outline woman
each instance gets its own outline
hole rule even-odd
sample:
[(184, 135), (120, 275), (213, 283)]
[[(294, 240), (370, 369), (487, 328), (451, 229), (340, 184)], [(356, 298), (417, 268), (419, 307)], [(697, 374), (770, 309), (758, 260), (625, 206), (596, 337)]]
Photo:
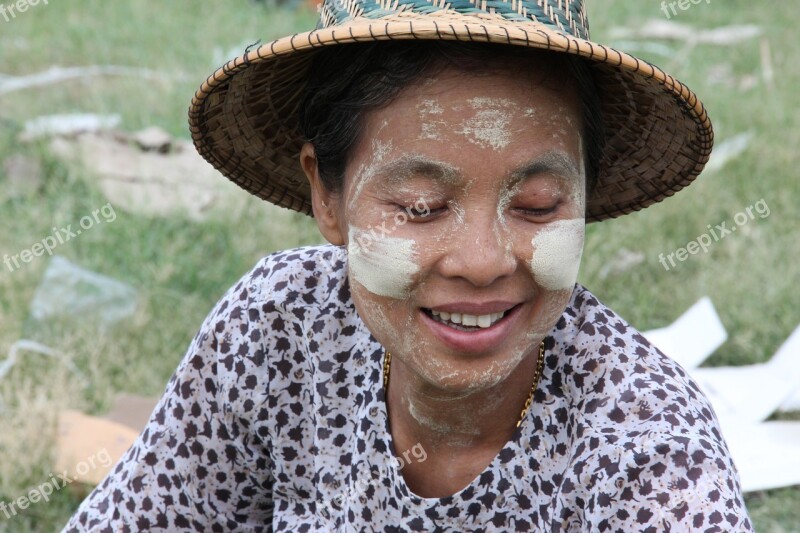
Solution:
[(270, 254), (226, 294), (206, 320), (140, 438), (104, 482), (83, 503), (66, 530), (331, 531), (752, 531), (736, 472), (710, 404), (685, 372), (577, 282), (586, 221), (599, 221), (649, 206), (688, 184), (701, 171), (710, 151), (712, 132), (702, 105), (689, 90), (653, 66), (589, 41), (581, 1), (476, 4), (325, 2), (317, 30), (264, 45), (216, 72), (195, 96), (190, 117), (195, 144), (206, 158), (245, 189), (269, 201), (313, 215), (328, 244)]

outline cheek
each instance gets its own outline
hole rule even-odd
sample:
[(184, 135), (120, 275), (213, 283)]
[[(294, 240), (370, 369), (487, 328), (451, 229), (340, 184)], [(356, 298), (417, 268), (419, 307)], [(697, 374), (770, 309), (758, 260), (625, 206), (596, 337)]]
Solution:
[(550, 291), (551, 290), (543, 291), (538, 295), (532, 310), (532, 315), (528, 321), (528, 329), (526, 333), (526, 340), (531, 344), (539, 342), (550, 333), (569, 304), (572, 294), (571, 288), (566, 290)]
[(576, 282), (584, 243), (585, 220), (582, 218), (554, 222), (539, 230), (531, 241), (533, 251), (529, 266), (536, 282), (543, 288), (547, 290), (554, 290), (571, 289)]
[(416, 330), (414, 315), (409, 313), (401, 300), (380, 301), (367, 291), (355, 286), (353, 290), (353, 300), (360, 316), (373, 336), (396, 357), (401, 358), (405, 364), (409, 364), (426, 380), (432, 383), (439, 383), (443, 376), (455, 374), (445, 361), (432, 355), (436, 353), (434, 348), (427, 339), (418, 335), (411, 335), (407, 332)]
[(404, 331), (404, 324), (398, 323), (398, 318), (402, 313), (403, 309), (398, 300), (388, 300), (377, 298), (371, 293), (358, 285), (352, 285), (352, 292), (353, 302), (360, 316), (370, 332), (382, 345), (395, 348), (406, 347)]
[(348, 254), (349, 270), (353, 279), (375, 295), (398, 299), (403, 299), (409, 297), (409, 290), (415, 276), (419, 271), (415, 240), (382, 235), (374, 231), (366, 231), (350, 226), (348, 234)]

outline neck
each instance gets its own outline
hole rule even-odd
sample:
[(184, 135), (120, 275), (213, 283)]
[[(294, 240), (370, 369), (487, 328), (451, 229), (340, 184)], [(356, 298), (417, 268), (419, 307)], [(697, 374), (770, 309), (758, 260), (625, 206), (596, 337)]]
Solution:
[(392, 436), (398, 452), (420, 443), (433, 453), (468, 454), (481, 450), (498, 452), (512, 436), (532, 387), (538, 356), (538, 348), (523, 359), (518, 366), (507, 378), (488, 388), (467, 393), (439, 388), (424, 379), (402, 362), (401, 358), (392, 358), (387, 402)]

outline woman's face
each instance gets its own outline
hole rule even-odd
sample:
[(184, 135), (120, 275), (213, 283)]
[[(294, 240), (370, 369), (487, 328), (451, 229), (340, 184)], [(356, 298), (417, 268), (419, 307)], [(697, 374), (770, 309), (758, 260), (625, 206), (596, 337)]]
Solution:
[(348, 249), (350, 285), (355, 307), (375, 338), (409, 369), (436, 388), (467, 393), (488, 388), (507, 378), (524, 357), (533, 353), (565, 309), (576, 281), (584, 240), (585, 182), (579, 101), (566, 76), (552, 72), (545, 76), (530, 64), (488, 76), (473, 76), (449, 69), (406, 88), (389, 106), (365, 114), (364, 131), (347, 167), (343, 193), (335, 203), (338, 230)]

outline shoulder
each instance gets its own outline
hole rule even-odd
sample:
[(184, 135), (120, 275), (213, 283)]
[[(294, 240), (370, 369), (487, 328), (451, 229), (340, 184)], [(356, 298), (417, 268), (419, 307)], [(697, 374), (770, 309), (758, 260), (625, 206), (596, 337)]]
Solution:
[(566, 485), (573, 498), (582, 501), (583, 526), (592, 525), (592, 530), (633, 531), (668, 530), (687, 531), (700, 529), (711, 532), (736, 531), (753, 531), (741, 490), (738, 473), (724, 446), (712, 439), (699, 435), (668, 434), (656, 432), (643, 437), (612, 443), (596, 445), (608, 436), (602, 434), (591, 437), (587, 449), (592, 449), (591, 455), (585, 454), (574, 462), (572, 471), (584, 475), (572, 476)]
[(640, 528), (650, 525), (663, 528), (665, 524), (689, 528), (705, 527), (712, 531), (728, 530), (732, 526), (749, 531), (751, 527), (742, 500), (738, 474), (709, 401), (685, 370), (647, 341), (643, 335), (585, 288), (577, 284), (570, 303), (556, 327), (554, 356), (548, 362), (553, 377), (548, 392), (563, 402), (574, 426), (575, 448), (571, 470), (585, 475), (574, 488), (585, 501), (587, 521), (600, 528)]
[[(570, 303), (556, 327), (554, 353), (547, 366), (553, 370), (547, 392), (563, 406), (565, 413), (575, 426), (575, 435), (581, 443), (576, 461), (591, 464), (594, 469), (606, 465), (614, 470), (627, 461), (646, 465), (645, 456), (655, 461), (663, 451), (664, 464), (672, 472), (680, 471), (686, 480), (692, 478), (692, 458), (702, 458), (735, 475), (735, 470), (711, 404), (693, 379), (674, 361), (662, 353), (639, 332), (582, 286), (577, 285)], [(657, 470), (661, 466), (649, 465)]]
[[(321, 306), (333, 298), (342, 305), (349, 301), (349, 287), (346, 281), (346, 253), (343, 248), (331, 245), (313, 245), (278, 251), (263, 257), (225, 292), (208, 314), (194, 340), (195, 344), (208, 343), (211, 335), (213, 347), (217, 350), (217, 343), (223, 343), (222, 354), (228, 351), (226, 347), (237, 341), (244, 345), (255, 344), (264, 339), (257, 330), (271, 319), (302, 321), (306, 315), (305, 308)], [(253, 351), (243, 347), (239, 349), (240, 354)]]
[[(256, 265), (227, 290), (206, 317), (179, 369), (185, 373), (184, 378), (199, 383), (205, 383), (205, 377), (213, 373), (215, 380), (214, 389), (225, 409), (241, 414), (253, 412), (254, 396), (269, 389), (276, 372), (305, 358), (308, 327), (304, 323), (319, 315), (323, 306), (333, 305), (341, 314), (348, 315), (345, 308), (349, 301), (349, 287), (346, 282), (345, 253), (339, 246), (317, 245), (279, 251), (261, 258)], [(330, 315), (337, 313), (329, 308)]]
[(333, 296), (338, 296), (340, 300), (346, 300), (340, 293), (345, 290), (346, 268), (346, 252), (343, 247), (326, 244), (300, 247), (274, 252), (262, 258), (234, 287), (247, 290), (249, 296), (256, 301), (271, 301), (282, 307), (322, 305)]
[(696, 383), (679, 364), (662, 353), (639, 332), (616, 313), (603, 304), (587, 289), (577, 284), (570, 303), (556, 327), (556, 353), (561, 354), (552, 361), (554, 381), (573, 399), (584, 420), (597, 429), (617, 434), (622, 432), (634, 434), (656, 431), (672, 433), (707, 431), (720, 438), (715, 416), (709, 402)]

